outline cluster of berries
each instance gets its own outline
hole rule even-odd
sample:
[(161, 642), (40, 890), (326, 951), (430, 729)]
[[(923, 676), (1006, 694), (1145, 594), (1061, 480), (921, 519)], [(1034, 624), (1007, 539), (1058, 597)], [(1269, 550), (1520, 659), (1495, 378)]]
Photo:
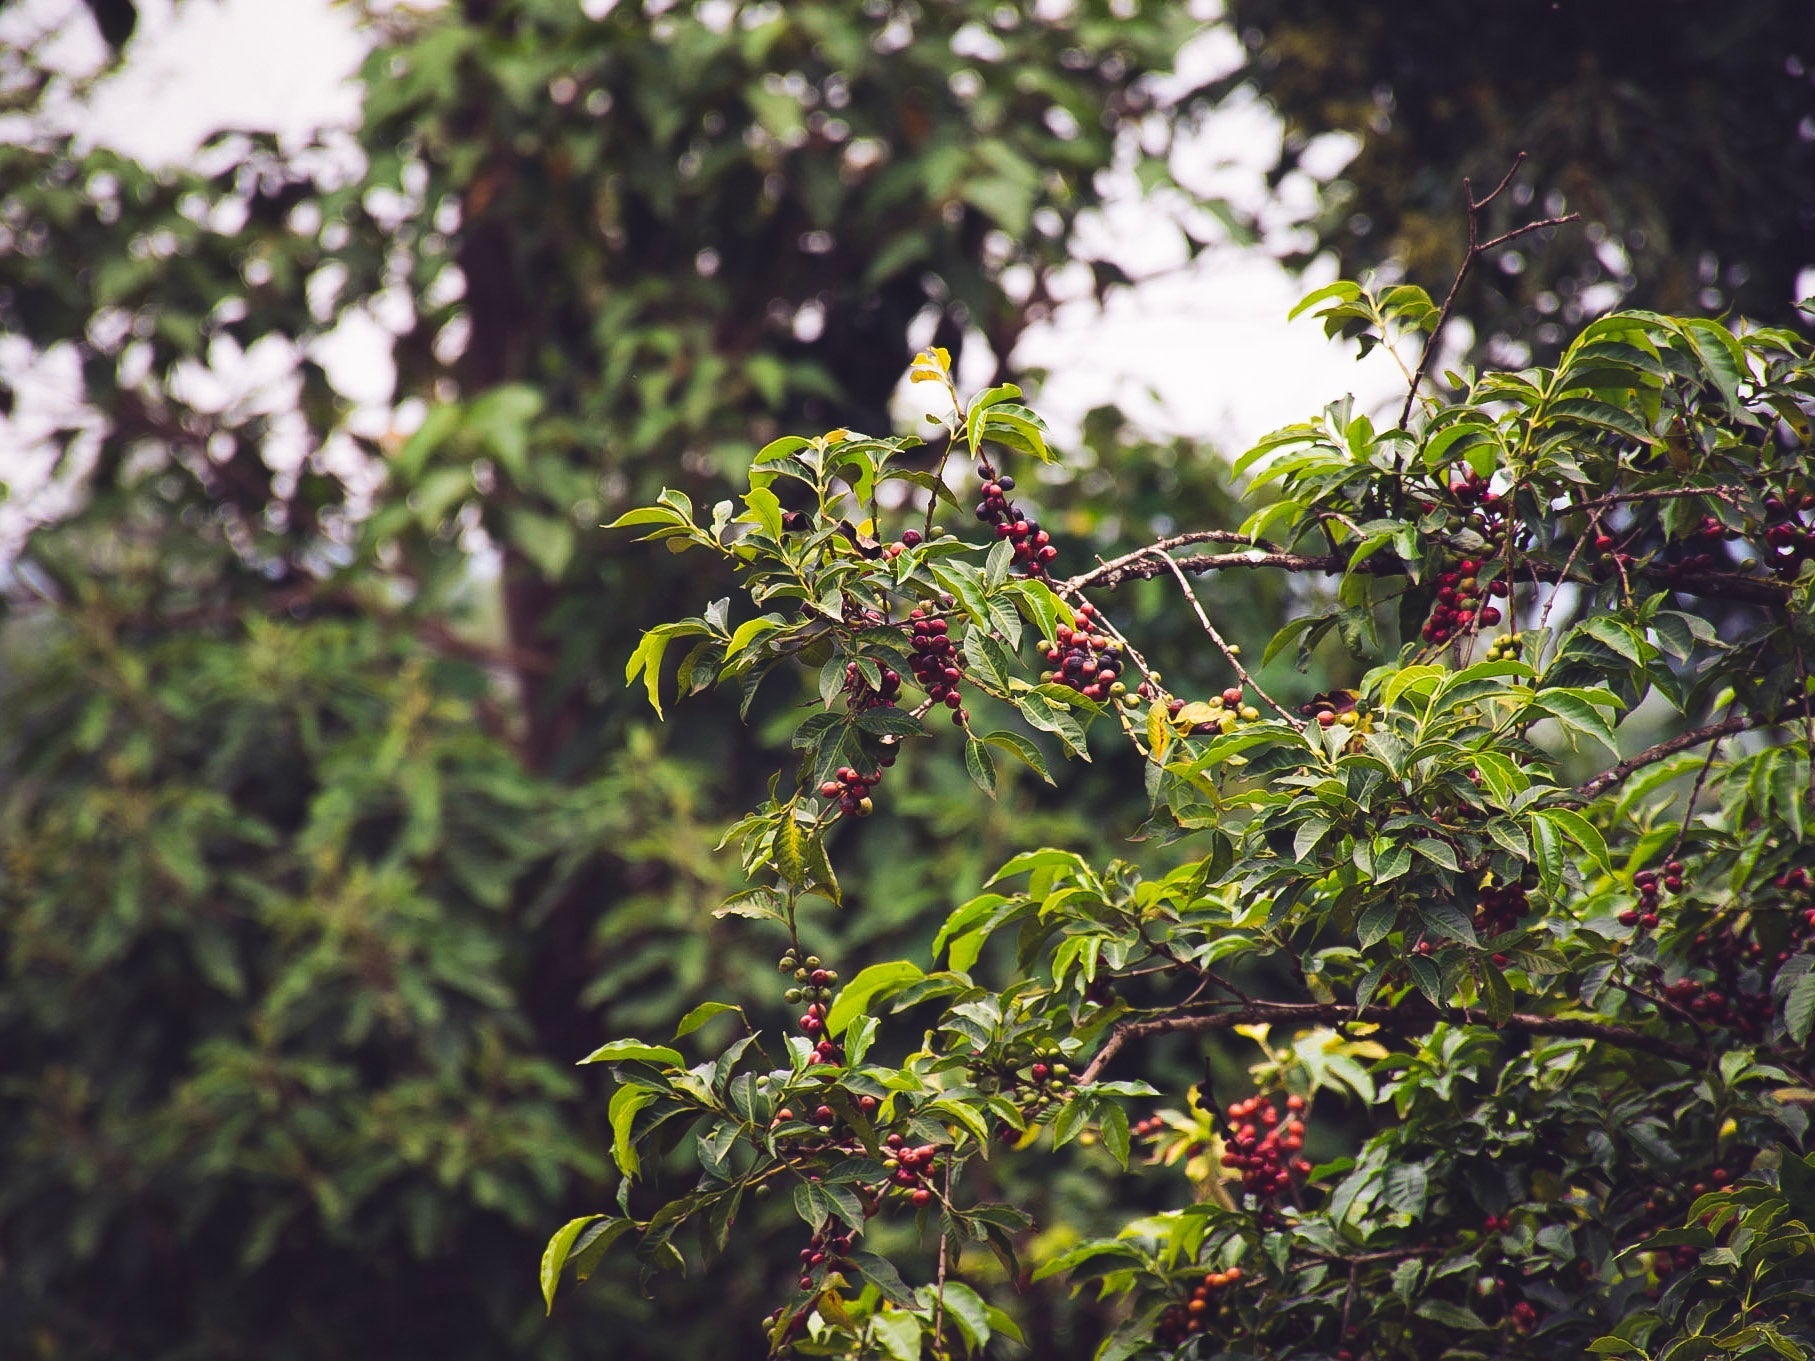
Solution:
[(875, 810), (870, 790), (882, 780), (881, 772), (862, 773), (848, 766), (838, 769), (835, 779), (823, 782), (819, 787), (820, 796), (836, 800), (841, 813), (858, 817), (867, 817)]
[(1098, 612), (1092, 604), (1082, 603), (1076, 609), (1077, 629), (1061, 624), (1055, 628), (1055, 641), (1044, 648), (1043, 656), (1053, 669), (1041, 673), (1041, 681), (1066, 686), (1093, 700), (1102, 700), (1116, 692), (1117, 678), (1126, 665), (1120, 645), (1110, 638), (1092, 630), (1098, 619)]
[(923, 542), (923, 535), (917, 530), (909, 529), (903, 532), (899, 541), (885, 546), (883, 550), (884, 557), (891, 560), (898, 557), (906, 550), (917, 546)]
[(1507, 1312), (1507, 1322), (1514, 1333), (1522, 1336), (1531, 1333), (1537, 1326), (1539, 1318), (1536, 1308), (1528, 1301), (1520, 1300), (1512, 1305)]
[[(1257, 721), (1260, 717), (1258, 708), (1243, 703), (1243, 693), (1239, 687), (1230, 686), (1219, 695), (1214, 695), (1207, 701), (1191, 704), (1176, 698), (1170, 699), (1167, 706), (1169, 715), (1176, 720), (1189, 721), (1194, 717), (1201, 715), (1190, 730), (1200, 734), (1230, 733), (1243, 721)], [(1142, 692), (1148, 688), (1143, 684)]]
[[(1070, 1068), (1059, 1050), (1038, 1051), (1031, 1057), (1009, 1057), (994, 1064), (981, 1064), (973, 1072), (980, 1089), (989, 1092), (1003, 1092), (1028, 1119), (1036, 1121), (1052, 1108), (1066, 1100), (1073, 1082)], [(1003, 1142), (1013, 1142), (1023, 1137), (1023, 1129), (1005, 1121), (996, 1132)]]
[(1735, 984), (1733, 992), (1693, 979), (1685, 978), (1667, 984), (1662, 991), (1668, 999), (1696, 1019), (1731, 1030), (1750, 1040), (1761, 1040), (1769, 1024), (1773, 1009), (1768, 994), (1744, 993)]
[(1222, 1160), (1224, 1166), (1241, 1170), (1243, 1189), (1261, 1197), (1277, 1194), (1290, 1184), (1293, 1173), (1306, 1174), (1312, 1169), (1309, 1161), (1298, 1155), (1304, 1144), (1303, 1098), (1293, 1093), (1285, 1099), (1285, 1119), (1270, 1099), (1257, 1095), (1231, 1104), (1227, 1110), (1231, 1126)]
[(1071, 1070), (1057, 1050), (1045, 1054), (1028, 1064), (1023, 1078), (1017, 1073), (1017, 1084), (1023, 1093), (1022, 1108), (1028, 1113), (1036, 1116), (1045, 1109), (1062, 1102), (1067, 1098), (1072, 1081)]
[(814, 1285), (814, 1273), (828, 1267), (837, 1267), (843, 1257), (852, 1250), (853, 1236), (835, 1219), (816, 1232), (799, 1254), (802, 1273), (798, 1283), (801, 1290), (811, 1290)]
[(872, 687), (856, 660), (847, 664), (844, 681), (844, 690), (849, 708), (854, 712), (886, 707), (894, 707), (898, 704), (902, 679), (899, 673), (888, 667), (880, 667), (880, 687)]
[(1639, 896), (1638, 906), (1619, 913), (1618, 920), (1622, 925), (1635, 926), (1642, 932), (1658, 927), (1660, 919), (1658, 909), (1661, 892), (1679, 893), (1683, 887), (1684, 862), (1672, 860), (1666, 863), (1662, 876), (1651, 870), (1639, 871), (1634, 877), (1634, 884)]
[(1502, 660), (1518, 660), (1524, 639), (1523, 635), (1515, 632), (1498, 636), (1490, 644), (1486, 651), (1484, 660), (1490, 662)]
[(1615, 575), (1629, 572), (1635, 560), (1634, 554), (1626, 548), (1622, 548), (1618, 540), (1604, 529), (1599, 529), (1589, 544), (1594, 553), (1590, 559), (1592, 575), (1598, 580), (1607, 580)]
[(1357, 697), (1352, 691), (1329, 691), (1318, 695), (1299, 707), (1300, 714), (1325, 728), (1336, 726), (1357, 727), (1360, 721), (1360, 715), (1357, 709)]
[(839, 975), (836, 971), (824, 968), (819, 956), (807, 955), (803, 959), (790, 949), (778, 962), (778, 968), (781, 972), (793, 974), (797, 986), (788, 989), (784, 994), (784, 1000), (791, 1005), (803, 1002), (829, 1003), (833, 996), (833, 985), (837, 983)]
[(1131, 1137), (1138, 1139), (1156, 1137), (1163, 1133), (1166, 1128), (1166, 1122), (1162, 1117), (1156, 1114), (1134, 1122), (1130, 1129)]
[(820, 957), (808, 954), (803, 958), (790, 948), (777, 963), (783, 973), (792, 973), (796, 986), (784, 992), (784, 1000), (793, 1005), (804, 1001), (809, 1004), (798, 1022), (800, 1030), (815, 1043), (814, 1062), (835, 1062), (840, 1051), (825, 1033), (825, 1018), (838, 978), (836, 971), (824, 968)]
[(1509, 590), (1505, 577), (1497, 577), (1483, 585), (1478, 577), (1484, 566), (1483, 560), (1463, 557), (1454, 568), (1441, 573), (1436, 577), (1437, 600), (1420, 633), (1425, 642), (1442, 645), (1461, 633), (1483, 627), (1490, 628), (1500, 623), (1502, 616), (1500, 608), (1490, 602), (1489, 597), (1505, 597)]
[[(1690, 571), (1712, 571), (1723, 564), (1723, 556), (1710, 551), (1702, 550), (1679, 555), (1676, 564), (1679, 568)], [(1706, 515), (1692, 533), (1692, 537), (1717, 543), (1726, 539), (1737, 537), (1737, 531), (1729, 531), (1716, 516)]]
[[(771, 1123), (771, 1129), (778, 1129), (797, 1120), (817, 1126), (817, 1132), (821, 1135), (832, 1135), (839, 1118), (832, 1107), (822, 1103), (803, 1116), (789, 1107), (778, 1109)], [(875, 1097), (865, 1095), (858, 1098), (858, 1104), (866, 1115), (873, 1113), (877, 1105)]]
[(1699, 1260), (1702, 1249), (1690, 1244), (1681, 1244), (1672, 1249), (1658, 1250), (1649, 1255), (1651, 1268), (1660, 1281), (1672, 1275), (1677, 1271), (1692, 1268)]
[[(1797, 866), (1776, 877), (1773, 887), (1789, 896), (1789, 901), (1783, 905), (1788, 909), (1791, 937), (1795, 943), (1788, 953), (1815, 945), (1815, 879), (1806, 868)], [(1790, 955), (1784, 953), (1779, 956), (1778, 963), (1785, 962)]]
[(1482, 883), (1477, 890), (1477, 905), (1473, 923), (1477, 934), (1485, 938), (1499, 935), (1515, 930), (1518, 924), (1530, 911), (1527, 888), (1522, 878), (1499, 884)]
[(934, 703), (942, 704), (952, 712), (954, 724), (961, 725), (968, 722), (969, 714), (964, 708), (959, 688), (964, 676), (956, 649), (950, 637), (948, 622), (924, 607), (917, 607), (910, 612), (912, 653), (910, 664), (917, 681)]
[(977, 519), (994, 526), (997, 537), (1009, 540), (1013, 544), (1015, 557), (1029, 576), (1045, 576), (1048, 564), (1057, 558), (1057, 548), (1051, 544), (1048, 533), (1009, 501), (1007, 496), (1016, 486), (1013, 476), (998, 476), (992, 465), (982, 462), (977, 470), (984, 480), (981, 488), (982, 498), (976, 508)]
[(1227, 1288), (1239, 1284), (1243, 1277), (1242, 1269), (1237, 1265), (1224, 1270), (1208, 1273), (1191, 1291), (1184, 1301), (1168, 1307), (1161, 1315), (1156, 1332), (1156, 1340), (1166, 1347), (1177, 1347), (1194, 1335), (1203, 1332), (1212, 1318), (1227, 1315), (1230, 1305), (1217, 1303), (1217, 1295)]
[[(1815, 950), (1815, 907), (1792, 902), (1788, 911), (1771, 912), (1767, 928), (1778, 938), (1769, 944), (1757, 937), (1758, 915), (1725, 920), (1695, 934), (1695, 961), (1717, 975), (1712, 984), (1685, 977), (1664, 987), (1667, 998), (1701, 1021), (1731, 1029), (1753, 1043), (1765, 1039), (1774, 1011), (1768, 977), (1763, 968), (1768, 962), (1781, 966), (1797, 953)], [(1788, 892), (1809, 887), (1808, 872), (1799, 868), (1778, 877), (1777, 884)]]
[[(1697, 1173), (1694, 1180), (1660, 1185), (1654, 1188), (1644, 1203), (1641, 1236), (1661, 1227), (1680, 1223), (1689, 1204), (1712, 1191), (1729, 1186), (1736, 1179), (1726, 1165), (1720, 1165)], [(1647, 1289), (1648, 1298), (1657, 1299), (1661, 1293), (1661, 1282), (1676, 1271), (1693, 1266), (1699, 1259), (1701, 1250), (1693, 1245), (1679, 1245), (1672, 1249), (1660, 1249), (1649, 1254), (1649, 1267), (1660, 1283)], [(1725, 1157), (1749, 1164), (1756, 1151), (1736, 1146), (1728, 1150)], [(1710, 1222), (1710, 1214), (1705, 1213), (1699, 1221), (1704, 1224)]]
[(1804, 522), (1801, 512), (1815, 511), (1815, 492), (1787, 490), (1783, 494), (1768, 496), (1765, 501), (1766, 527), (1763, 537), (1769, 560), (1779, 575), (1796, 577), (1801, 562), (1815, 557), (1815, 528)]
[(930, 1144), (909, 1147), (901, 1133), (890, 1133), (884, 1141), (888, 1150), (882, 1166), (890, 1173), (890, 1182), (916, 1207), (927, 1206), (934, 1198), (933, 1182), (941, 1168), (937, 1146)]

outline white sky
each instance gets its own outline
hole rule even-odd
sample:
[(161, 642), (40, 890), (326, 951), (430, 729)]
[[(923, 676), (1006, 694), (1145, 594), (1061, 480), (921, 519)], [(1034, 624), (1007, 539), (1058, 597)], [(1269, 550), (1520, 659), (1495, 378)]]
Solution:
[[(1087, 234), (1089, 245), (1150, 282), (1119, 292), (1103, 310), (1086, 300), (1068, 302), (1025, 336), (1015, 358), (1053, 371), (1041, 408), (1062, 430), (1092, 406), (1113, 400), (1155, 432), (1205, 438), (1232, 455), (1283, 423), (1310, 417), (1330, 401), (1352, 391), (1368, 409), (1385, 408), (1403, 393), (1398, 371), (1384, 353), (1357, 364), (1351, 346), (1335, 346), (1308, 317), (1288, 325), (1285, 315), (1300, 295), (1334, 276), (1331, 267), (1294, 280), (1261, 248), (1216, 247), (1186, 265), (1176, 227), (1138, 196), (1130, 180)], [(66, 115), (90, 138), (152, 163), (182, 159), (222, 125), (273, 132), (298, 147), (319, 130), (355, 126), (360, 104), (355, 76), (365, 48), (350, 6), (315, 0), (141, 0), (140, 29), (125, 69), (98, 87), (87, 109)], [(1261, 167), (1277, 142), (1278, 129), (1262, 108), (1221, 113), (1206, 133), (1174, 154), (1174, 171), (1191, 189), (1251, 203), (1262, 201)], [(342, 391), (372, 409), (387, 397), (390, 368), (383, 329), (362, 318), (318, 355)], [(0, 17), (0, 45), (57, 22), (72, 0), (15, 0)], [(30, 422), (0, 422), (0, 482), (31, 482), (23, 449)], [(78, 23), (53, 55), (70, 69), (92, 68), (101, 51), (91, 29)], [(1233, 60), (1230, 35), (1214, 32), (1192, 47), (1182, 65), (1199, 74)], [(1310, 205), (1313, 185), (1300, 175), (1268, 207), (1280, 230)], [(1331, 144), (1324, 169), (1335, 171), (1346, 152)], [(42, 394), (49, 401), (60, 382), (47, 371)]]

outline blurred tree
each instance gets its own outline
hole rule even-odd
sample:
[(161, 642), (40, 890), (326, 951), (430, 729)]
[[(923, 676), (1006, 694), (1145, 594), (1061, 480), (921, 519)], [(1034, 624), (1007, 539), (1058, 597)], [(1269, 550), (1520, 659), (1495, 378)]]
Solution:
[[(15, 50), (0, 91), (18, 134), (0, 156), (0, 333), (13, 338), (0, 421), (59, 496), (16, 506), (0, 651), (0, 1353), (51, 1357), (730, 1356), (713, 1305), (757, 1296), (782, 1263), (742, 1262), (663, 1315), (627, 1291), (603, 1293), (544, 1329), (529, 1266), (548, 1220), (595, 1190), (599, 1116), (565, 1068), (604, 1030), (668, 1023), (708, 990), (753, 993), (750, 965), (706, 911), (726, 890), (705, 828), (762, 787), (774, 752), (730, 740), (737, 704), (700, 699), (660, 746), (620, 691), (636, 633), (703, 587), (700, 564), (650, 561), (596, 528), (667, 481), (710, 506), (773, 430), (856, 418), (882, 424), (917, 338), (1007, 355), (1072, 254), (1071, 232), (1137, 117), (1152, 168), (1178, 113), (1150, 85), (1197, 26), (1178, 6), (836, 3), (577, 6), (569, 0), (500, 0), (373, 17), (365, 120), (354, 141), (285, 150), (269, 137), (223, 134), (178, 172), (83, 148), (54, 123), (70, 82)], [(1102, 845), (1091, 806), (1140, 789), (1114, 764), (1064, 806), (1011, 782), (986, 820), (958, 810), (965, 776), (953, 755), (900, 782), (906, 817), (862, 849), (845, 917), (825, 930), (878, 951), (987, 865), (1032, 839)], [(1227, 490), (1203, 460), (1135, 446), (1104, 417), (1093, 485), (1127, 481), (1117, 514), (1060, 513), (1062, 533), (1108, 550), (1164, 513), (1226, 514)], [(382, 410), (357, 410), (328, 380), (322, 348), (339, 328), (377, 324), (394, 333), (398, 380)], [(764, 695), (748, 722), (785, 746), (791, 698)], [(96, 8), (109, 41), (125, 41), (134, 8)]]
[(1534, 186), (1543, 186), (1547, 209), (1579, 211), (1585, 223), (1503, 256), (1463, 297), (1481, 347), (1499, 346), (1516, 330), (1536, 352), (1554, 354), (1561, 337), (1583, 318), (1622, 304), (1676, 312), (1735, 313), (1775, 325), (1807, 325), (1794, 309), (1797, 275), (1815, 259), (1815, 34), (1806, 7), (1757, 0), (1717, 7), (1689, 3), (1560, 5), (1544, 0), (1368, 9), (1313, 0), (1230, 0), (1226, 15), (1244, 41), (1248, 58), (1224, 88), (1250, 83), (1279, 110), (1288, 130), (1271, 176), (1277, 184), (1324, 133), (1357, 138), (1360, 151), (1327, 188), (1313, 226), (1316, 251), (1334, 249), (1346, 274), (1384, 266), (1428, 287), (1451, 276), (1464, 248), (1457, 231), (1463, 176), (1472, 176), (1478, 194), (1499, 180), (1520, 150), (1530, 154), (1516, 194), (1503, 197), (1486, 226), (1494, 232), (1528, 219)]

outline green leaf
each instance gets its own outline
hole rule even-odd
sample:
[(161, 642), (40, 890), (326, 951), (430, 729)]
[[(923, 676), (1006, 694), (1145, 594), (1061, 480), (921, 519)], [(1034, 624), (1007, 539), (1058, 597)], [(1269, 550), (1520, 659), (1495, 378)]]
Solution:
[(1422, 1216), (1428, 1192), (1429, 1179), (1426, 1167), (1421, 1162), (1394, 1162), (1385, 1172), (1382, 1185), (1382, 1197), (1390, 1207), (1415, 1219)]
[(793, 813), (793, 808), (784, 809), (782, 819), (775, 833), (773, 841), (773, 855), (778, 872), (791, 886), (804, 887), (809, 880), (808, 847), (809, 834)]
[(756, 521), (771, 539), (778, 541), (782, 538), (782, 512), (779, 498), (771, 491), (763, 487), (754, 487), (742, 497)]
[(954, 1322), (962, 1335), (967, 1352), (974, 1353), (986, 1345), (991, 1337), (988, 1308), (982, 1298), (970, 1287), (961, 1282), (948, 1280), (941, 1291), (935, 1286), (933, 1293), (942, 1293), (946, 1317)]
[(949, 1098), (941, 1098), (928, 1103), (926, 1110), (931, 1114), (943, 1115), (968, 1132), (981, 1148), (987, 1152), (990, 1140), (988, 1125), (983, 1116), (978, 1110), (962, 1101)]
[(1407, 956), (1406, 964), (1413, 981), (1426, 998), (1435, 1005), (1442, 1006), (1444, 999), (1440, 972), (1435, 963), (1426, 957), (1418, 955)]
[(926, 975), (910, 961), (895, 960), (868, 966), (841, 987), (826, 1018), (827, 1033), (834, 1035), (840, 1034), (857, 1015), (867, 1013), (872, 1002), (894, 994), (922, 980)]
[(967, 771), (974, 783), (988, 796), (993, 799), (997, 790), (997, 770), (987, 747), (983, 741), (974, 737), (967, 737), (965, 745), (965, 762)]
[(1785, 1001), (1785, 1023), (1791, 1037), (1797, 1044), (1805, 1044), (1815, 1023), (1815, 969), (1801, 976), (1792, 987)]
[(1474, 1331), (1486, 1331), (1488, 1326), (1479, 1316), (1467, 1308), (1439, 1299), (1427, 1299), (1419, 1302), (1414, 1311), (1418, 1316), (1446, 1327), (1459, 1328)]
[(1381, 696), (1384, 707), (1393, 708), (1404, 694), (1415, 691), (1422, 693), (1433, 691), (1449, 674), (1444, 668), (1435, 665), (1419, 664), (1401, 668), (1387, 683)]
[(1533, 816), (1555, 826), (1565, 836), (1585, 852), (1597, 870), (1604, 874), (1612, 874), (1607, 846), (1600, 832), (1582, 815), (1572, 810), (1560, 808), (1547, 808), (1536, 811)]
[(644, 674), (647, 697), (659, 718), (664, 717), (660, 700), (659, 686), (661, 662), (672, 635), (667, 628), (656, 628), (645, 633), (627, 662), (625, 676), (626, 683), (633, 682), (639, 673)]
[(615, 1092), (609, 1106), (609, 1121), (613, 1134), (612, 1150), (614, 1161), (626, 1178), (634, 1180), (640, 1172), (640, 1160), (632, 1139), (633, 1122), (637, 1114), (658, 1099), (658, 1093), (644, 1087), (625, 1084)]
[(865, 731), (876, 735), (900, 737), (925, 735), (925, 730), (920, 721), (911, 714), (897, 707), (884, 705), (860, 711), (855, 720), (857, 726)]
[(1039, 748), (1023, 735), (1005, 730), (1000, 730), (983, 734), (982, 741), (989, 745), (1009, 752), (1029, 767), (1048, 785), (1054, 784)]
[(678, 1067), (683, 1061), (682, 1055), (676, 1050), (663, 1046), (650, 1045), (634, 1039), (623, 1039), (610, 1042), (600, 1047), (577, 1062), (582, 1064), (638, 1061)]
[(1126, 1111), (1118, 1104), (1108, 1103), (1102, 1108), (1099, 1118), (1099, 1128), (1104, 1147), (1116, 1160), (1119, 1166), (1125, 1171), (1128, 1166), (1131, 1144), (1130, 1129)]
[(1419, 839), (1414, 845), (1416, 852), (1441, 867), (1454, 872), (1459, 871), (1459, 865), (1453, 847), (1442, 841), (1428, 837)]
[(743, 890), (729, 898), (712, 913), (715, 918), (734, 916), (755, 919), (782, 920), (782, 914), (778, 909), (781, 899), (775, 891), (764, 887)]
[(812, 441), (800, 436), (783, 436), (768, 443), (758, 452), (753, 461), (756, 466), (780, 460), (812, 446)]
[(674, 1037), (678, 1039), (694, 1031), (716, 1016), (729, 1012), (741, 1014), (741, 1010), (737, 1005), (721, 1002), (709, 1001), (700, 1004), (689, 1011), (677, 1025)]
[(870, 1326), (871, 1334), (893, 1361), (921, 1361), (922, 1325), (916, 1316), (904, 1310), (883, 1310), (871, 1317)]
[(1363, 295), (1359, 284), (1346, 280), (1338, 280), (1306, 295), (1288, 312), (1287, 320), (1292, 321), (1320, 303), (1333, 300), (1343, 303), (1354, 303)]
[(607, 1217), (602, 1214), (591, 1214), (568, 1221), (552, 1236), (546, 1246), (540, 1262), (540, 1282), (547, 1312), (551, 1313), (559, 1277), (575, 1241), (587, 1226)]
[(1361, 914), (1357, 923), (1358, 943), (1362, 949), (1367, 949), (1385, 937), (1393, 929), (1399, 914), (1399, 905), (1392, 901), (1380, 901), (1369, 905)]
[(818, 1232), (829, 1220), (836, 1218), (852, 1229), (863, 1227), (864, 1217), (862, 1204), (856, 1193), (849, 1186), (828, 1181), (804, 1181), (797, 1184), (794, 1191), (794, 1203), (799, 1216)]
[(1055, 1149), (1063, 1146), (1083, 1131), (1089, 1121), (1091, 1102), (1080, 1093), (1074, 1093), (1060, 1109), (1052, 1127)]
[(859, 1250), (850, 1254), (850, 1261), (864, 1279), (876, 1285), (884, 1298), (897, 1305), (911, 1305), (914, 1301), (913, 1293), (907, 1287), (894, 1264), (887, 1259), (873, 1252)]
[(1514, 995), (1502, 971), (1490, 962), (1484, 962), (1480, 965), (1482, 990), (1491, 1022), (1496, 1026), (1503, 1025), (1514, 1011)]
[(1530, 707), (1552, 716), (1569, 733), (1585, 733), (1617, 754), (1618, 746), (1613, 730), (1596, 706), (1575, 693), (1556, 691), (1541, 691), (1532, 699)]
[(831, 865), (823, 836), (808, 837), (805, 848), (806, 886), (823, 895), (841, 907), (843, 903), (840, 884)]

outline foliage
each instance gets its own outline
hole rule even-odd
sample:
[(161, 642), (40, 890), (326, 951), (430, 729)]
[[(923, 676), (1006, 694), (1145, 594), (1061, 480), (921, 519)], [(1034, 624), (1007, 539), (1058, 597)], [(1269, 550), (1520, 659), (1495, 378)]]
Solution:
[[(1017, 1335), (1016, 1298), (990, 1281), (1060, 1276), (1114, 1304), (1118, 1320), (1095, 1354), (1283, 1357), (1808, 1356), (1815, 1209), (1807, 1107), (1815, 1098), (1815, 856), (1808, 835), (1815, 486), (1808, 480), (1815, 355), (1794, 333), (1625, 311), (1587, 325), (1551, 368), (1473, 374), (1456, 401), (1417, 398), (1407, 426), (1382, 428), (1343, 402), (1260, 443), (1237, 467), (1278, 495), (1236, 533), (1187, 533), (1067, 576), (1020, 488), (1052, 456), (1043, 427), (1012, 384), (960, 399), (943, 350), (922, 352), (911, 377), (946, 393), (950, 413), (932, 443), (849, 432), (777, 439), (754, 458), (743, 497), (702, 510), (671, 490), (615, 526), (720, 564), (740, 599), (649, 630), (627, 669), (654, 704), (726, 684), (748, 699), (770, 677), (805, 670), (821, 699), (794, 728), (799, 760), (724, 837), (750, 882), (719, 909), (784, 945), (782, 1014), (722, 1002), (693, 1012), (668, 1043), (615, 1039), (583, 1061), (609, 1066), (617, 1203), (562, 1227), (541, 1262), (551, 1305), (561, 1275), (650, 1273), (727, 1252), (747, 1203), (778, 1194), (797, 1212), (800, 1276), (764, 1323), (775, 1354), (941, 1358)], [(837, 863), (891, 813), (891, 791), (936, 716), (948, 714), (982, 799), (1007, 763), (1090, 757), (1093, 723), (1139, 752), (1163, 863), (1097, 862), (1064, 847), (1018, 854), (945, 918), (924, 956), (873, 963), (846, 979), (821, 941), (842, 897)], [(1271, 571), (1336, 577), (1333, 591), (1279, 630), (1270, 655), (1333, 635), (1373, 662), (1357, 685), (1287, 707), (1249, 672), (1191, 578)], [(1145, 649), (1113, 622), (1109, 592), (1140, 578), (1165, 580), (1229, 667), (1221, 695), (1173, 692)], [(1106, 1233), (1031, 1224), (1004, 1184), (1065, 1166), (1070, 1150), (1096, 1177), (1159, 1180), (1161, 1206)], [(1306, 299), (1330, 330), (1390, 343), (1436, 316), (1422, 290), (1341, 284)], [(1204, 1057), (1195, 1085), (1162, 1055), (1189, 1036)], [(969, 465), (978, 489), (973, 521), (946, 469)]]
[[(1505, 255), (1464, 299), (1479, 355), (1512, 342), (1550, 362), (1586, 319), (1619, 304), (1683, 313), (1736, 313), (1773, 325), (1807, 326), (1794, 310), (1797, 275), (1815, 261), (1806, 244), (1815, 212), (1815, 143), (1807, 134), (1815, 108), (1815, 55), (1803, 17), (1769, 0), (1673, 10), (1673, 22), (1656, 27), (1654, 10), (1638, 4), (1557, 6), (1535, 0), (1492, 6), (1428, 5), (1409, 11), (1262, 0), (1232, 0), (1226, 12), (1247, 50), (1226, 86), (1254, 88), (1283, 116), (1287, 133), (1270, 178), (1289, 175), (1321, 135), (1338, 132), (1359, 142), (1358, 155), (1332, 179), (1312, 221), (1317, 251), (1333, 249), (1350, 275), (1388, 265), (1410, 279), (1441, 277), (1453, 269), (1460, 248), (1454, 225), (1464, 175), (1480, 189), (1496, 181), (1517, 152), (1528, 152), (1531, 183), (1546, 187), (1545, 213), (1581, 212), (1587, 225)], [(1528, 190), (1488, 223), (1492, 235), (1527, 211)]]
[[(9, 340), (0, 420), (32, 408), (60, 495), (10, 506), (0, 636), (0, 1052), (0, 1352), (64, 1357), (725, 1355), (716, 1306), (767, 1290), (774, 1268), (755, 1258), (658, 1305), (629, 1292), (576, 1302), (550, 1330), (522, 1261), (561, 1206), (603, 1194), (605, 1113), (593, 1111), (565, 1065), (600, 1029), (667, 1028), (707, 996), (755, 992), (758, 968), (708, 910), (732, 888), (708, 830), (763, 789), (799, 696), (778, 683), (752, 704), (748, 739), (731, 696), (658, 733), (616, 682), (642, 628), (681, 611), (717, 572), (698, 555), (649, 557), (598, 525), (671, 483), (710, 505), (775, 429), (848, 409), (880, 423), (921, 328), (999, 365), (1075, 250), (1070, 234), (1135, 117), (1153, 140), (1177, 115), (1149, 87), (1194, 27), (1175, 6), (1122, 22), (1109, 5), (766, 6), (620, 6), (602, 21), (569, 0), (374, 8), (364, 119), (355, 136), (297, 148), (262, 134), (223, 133), (184, 167), (144, 166), (56, 130), (69, 81), (13, 51), (0, 74), (10, 142), (0, 146), (0, 330)], [(902, 772), (889, 825), (840, 863), (849, 911), (837, 934), (886, 953), (960, 881), (1039, 839), (1103, 849), (1105, 823), (1004, 773), (997, 812), (973, 819), (957, 754)], [(1176, 449), (1153, 451), (1099, 412), (1102, 458), (1078, 477), (1127, 490), (1117, 513), (1067, 516), (1065, 542), (1107, 553), (1162, 513), (1225, 514), (1224, 472)], [(329, 381), (328, 338), (364, 326), (397, 332), (396, 381), (359, 409)], [(110, 35), (130, 31), (128, 3), (93, 6)], [(1121, 799), (1113, 757), (1096, 796)]]

